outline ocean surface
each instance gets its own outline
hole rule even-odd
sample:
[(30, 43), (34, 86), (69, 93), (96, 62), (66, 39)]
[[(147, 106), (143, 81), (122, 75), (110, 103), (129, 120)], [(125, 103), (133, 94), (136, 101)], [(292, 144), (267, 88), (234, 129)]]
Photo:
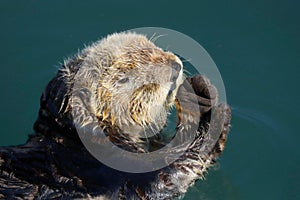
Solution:
[(300, 120), (299, 111), (300, 51), (300, 22), (299, 1), (294, 0), (278, 1), (265, 0), (243, 1), (238, 0), (224, 1), (114, 1), (40, 1), (34, 0), (22, 1), (0, 0), (0, 77), (1, 92), (0, 115), (0, 146), (23, 144), (29, 134), (33, 133), (33, 123), (37, 117), (40, 96), (47, 83), (55, 74), (64, 59), (76, 53), (86, 45), (111, 33), (141, 27), (163, 27), (179, 31), (191, 37), (204, 47), (218, 67), (225, 85), (227, 98), (233, 112), (232, 125), (226, 148), (217, 166), (208, 173), (205, 180), (199, 181), (189, 190), (184, 199), (189, 200), (199, 199), (208, 200), (220, 199), (225, 200), (250, 199), (300, 199), (300, 135), (298, 127)]

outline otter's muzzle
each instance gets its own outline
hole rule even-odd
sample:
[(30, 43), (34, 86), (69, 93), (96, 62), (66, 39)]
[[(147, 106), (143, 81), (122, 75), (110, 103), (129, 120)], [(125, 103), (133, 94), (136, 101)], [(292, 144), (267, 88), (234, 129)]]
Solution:
[(170, 76), (170, 80), (172, 83), (172, 84), (169, 91), (168, 96), (172, 94), (173, 92), (177, 87), (177, 80), (179, 76), (182, 69), (182, 65), (176, 61), (172, 61), (174, 60), (170, 61), (171, 72)]

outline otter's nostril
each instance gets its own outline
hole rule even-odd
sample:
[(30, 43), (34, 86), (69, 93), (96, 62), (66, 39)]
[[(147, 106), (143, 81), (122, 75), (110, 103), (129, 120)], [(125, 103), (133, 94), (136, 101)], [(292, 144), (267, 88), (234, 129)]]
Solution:
[(181, 64), (175, 61), (171, 61), (171, 66), (174, 70), (179, 71), (181, 70)]
[(171, 81), (175, 82), (176, 81), (178, 77), (178, 73), (176, 74), (172, 74), (171, 79)]

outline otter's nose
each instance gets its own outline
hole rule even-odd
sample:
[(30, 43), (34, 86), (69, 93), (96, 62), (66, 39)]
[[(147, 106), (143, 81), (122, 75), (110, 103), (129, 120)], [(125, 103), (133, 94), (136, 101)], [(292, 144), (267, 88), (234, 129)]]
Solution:
[(171, 81), (174, 81), (174, 83), (177, 79), (179, 75), (181, 68), (182, 68), (180, 63), (179, 63), (175, 61), (170, 61), (170, 66), (172, 70), (171, 71)]
[(173, 69), (178, 72), (180, 71), (182, 67), (181, 68), (181, 64), (175, 61), (171, 61), (170, 63), (172, 68)]

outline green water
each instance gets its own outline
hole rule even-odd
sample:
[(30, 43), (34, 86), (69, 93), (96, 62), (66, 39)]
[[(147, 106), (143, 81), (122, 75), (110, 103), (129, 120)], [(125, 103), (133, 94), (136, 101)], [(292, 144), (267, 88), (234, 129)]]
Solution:
[(11, 145), (25, 142), (27, 135), (33, 132), (32, 126), (37, 116), (40, 95), (48, 81), (54, 76), (58, 65), (65, 58), (77, 52), (79, 48), (110, 33), (139, 27), (152, 26), (170, 28), (188, 35), (198, 41), (210, 54), (216, 63), (222, 75), (226, 88), (228, 101), (233, 109), (232, 129), (226, 149), (216, 170), (211, 170), (205, 180), (197, 182), (188, 192), (184, 199), (300, 199), (300, 149), (298, 143), (300, 137), (298, 127), (299, 113), (300, 47), (299, 1), (270, 1), (265, 0), (243, 1), (239, 0), (225, 1), (200, 1), (196, 3), (185, 1), (122, 1), (118, 2), (100, 1), (53, 1), (27, 1), (1, 0), (0, 5), (0, 71), (1, 98), (0, 109), (0, 145)]

